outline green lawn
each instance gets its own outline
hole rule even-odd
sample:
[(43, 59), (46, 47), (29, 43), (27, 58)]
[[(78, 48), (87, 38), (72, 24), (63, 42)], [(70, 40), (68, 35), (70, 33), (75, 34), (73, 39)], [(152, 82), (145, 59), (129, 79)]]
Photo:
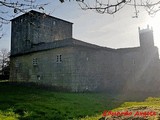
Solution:
[[(102, 93), (78, 93), (56, 92), (55, 90), (48, 88), (43, 88), (38, 86), (32, 85), (20, 84), (5, 82), (0, 82), (0, 120), (70, 120), (74, 119), (75, 120), (97, 120), (102, 117), (102, 112), (105, 110), (119, 111), (128, 110), (134, 111), (134, 112), (138, 110), (142, 111), (145, 110), (149, 111), (153, 110), (157, 112), (157, 116), (153, 116), (152, 118), (146, 118), (149, 120), (159, 120), (160, 118), (159, 114), (160, 112), (160, 99), (159, 97), (155, 98), (151, 97), (147, 98), (145, 101), (133, 102), (123, 102), (126, 101), (125, 96), (126, 95), (114, 96), (109, 95)], [(126, 118), (122, 116), (118, 118), (120, 120), (124, 120), (133, 119), (133, 118), (134, 117)], [(139, 98), (138, 95), (132, 96), (133, 97), (136, 99), (135, 97)], [(143, 120), (143, 118), (134, 118), (135, 119), (139, 120), (139, 119)], [(113, 117), (111, 116), (107, 116), (108, 118)]]
[[(121, 115), (111, 114), (113, 115), (109, 114), (109, 116), (107, 113), (105, 119), (108, 120), (160, 120), (160, 97), (154, 98), (156, 97), (148, 97), (145, 101), (141, 102), (125, 102), (118, 107), (111, 110), (112, 112), (113, 113), (124, 112), (128, 111), (132, 113), (131, 115)], [(102, 118), (102, 115), (98, 114), (100, 115), (88, 117), (81, 119), (84, 120), (99, 120), (97, 119)], [(148, 113), (153, 112), (150, 114)], [(108, 113), (110, 111), (109, 109)], [(155, 114), (152, 113), (155, 112)]]
[(0, 120), (14, 120), (18, 119), (23, 120), (61, 120), (78, 119), (83, 118), (87, 116), (95, 116), (97, 115), (101, 117), (102, 112), (107, 109), (108, 110), (112, 109), (120, 105), (122, 102), (116, 100), (110, 96), (103, 93), (72, 93), (60, 92), (56, 92), (53, 90), (43, 89), (32, 85), (28, 86), (20, 84), (13, 84), (5, 82), (1, 82), (0, 85)]

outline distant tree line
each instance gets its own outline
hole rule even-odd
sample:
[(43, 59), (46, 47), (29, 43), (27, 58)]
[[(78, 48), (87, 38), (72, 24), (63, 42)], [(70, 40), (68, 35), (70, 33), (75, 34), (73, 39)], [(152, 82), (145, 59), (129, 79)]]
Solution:
[(10, 68), (9, 64), (10, 66), (10, 60), (9, 55), (10, 57), (10, 52), (6, 49), (1, 49), (0, 52), (0, 80), (4, 80), (9, 79)]

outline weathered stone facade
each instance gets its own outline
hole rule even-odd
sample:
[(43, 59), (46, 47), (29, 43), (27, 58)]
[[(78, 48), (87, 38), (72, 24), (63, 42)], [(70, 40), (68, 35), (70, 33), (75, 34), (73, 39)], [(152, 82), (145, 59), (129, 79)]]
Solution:
[(17, 54), (25, 51), (45, 43), (53, 42), (58, 40), (62, 40), (68, 38), (72, 38), (72, 23), (66, 21), (53, 17), (35, 11), (31, 11), (27, 13), (12, 20), (12, 24), (11, 43), (11, 49), (12, 55), (15, 54)]
[[(34, 82), (40, 84), (63, 87), (71, 91), (77, 92), (82, 91), (97, 91), (101, 90), (116, 91), (122, 91), (131, 89), (134, 90), (139, 90), (143, 91), (147, 90), (154, 91), (158, 91), (159, 81), (159, 60), (158, 49), (154, 45), (152, 29), (148, 28), (144, 30), (139, 30), (140, 38), (140, 47), (119, 49), (113, 49), (99, 46), (83, 42), (72, 38), (72, 23), (49, 16), (35, 11), (31, 11), (31, 12), (18, 17), (12, 20), (12, 27), (11, 50), (11, 62), (10, 81), (17, 81)], [(47, 27), (42, 28), (45, 23)], [(22, 33), (17, 33), (22, 30), (23, 29)], [(22, 24), (18, 22), (22, 20)], [(33, 20), (32, 17), (36, 17)], [(30, 24), (34, 24), (33, 26)]]

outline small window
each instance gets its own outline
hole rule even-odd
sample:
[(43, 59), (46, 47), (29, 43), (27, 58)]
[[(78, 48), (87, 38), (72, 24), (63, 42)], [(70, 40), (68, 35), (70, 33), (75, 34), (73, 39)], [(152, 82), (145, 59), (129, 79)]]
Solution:
[(37, 75), (37, 80), (41, 80), (41, 76), (39, 75)]
[(61, 63), (62, 61), (62, 55), (57, 55), (56, 57), (56, 61), (57, 63)]
[(38, 65), (38, 61), (37, 58), (33, 58), (33, 62), (32, 60), (33, 66), (37, 66)]
[(56, 25), (56, 21), (53, 21), (53, 25), (55, 26)]
[(62, 55), (59, 55), (59, 61), (62, 62)]
[(59, 60), (59, 56), (57, 54), (57, 58), (56, 62), (60, 61)]

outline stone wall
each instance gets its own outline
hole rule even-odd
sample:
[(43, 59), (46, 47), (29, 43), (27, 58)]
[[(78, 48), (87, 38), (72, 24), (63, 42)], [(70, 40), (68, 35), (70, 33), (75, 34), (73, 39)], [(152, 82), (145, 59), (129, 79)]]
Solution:
[[(47, 51), (44, 51), (27, 54), (15, 57), (11, 57), (11, 65), (10, 80), (13, 81), (17, 81), (34, 82), (36, 83), (49, 85), (56, 86), (63, 86), (63, 87), (68, 89), (72, 89), (72, 74), (73, 64), (72, 60), (73, 56), (72, 53), (73, 51), (71, 47), (66, 47), (62, 48), (59, 48)], [(60, 57), (61, 55), (61, 59)]]
[(73, 74), (75, 91), (104, 91), (114, 92), (118, 91), (119, 92), (123, 92), (129, 90), (149, 91), (153, 91), (158, 90), (159, 78), (160, 77), (159, 72), (160, 72), (159, 67), (158, 50), (156, 47), (152, 47), (152, 51), (142, 51), (145, 49), (137, 48), (128, 50), (130, 51), (112, 50), (102, 49), (86, 47), (78, 46), (80, 47), (74, 47), (74, 61)]
[(55, 41), (60, 40), (66, 39), (68, 38), (72, 38), (72, 23), (66, 21), (41, 13), (34, 11), (30, 11), (30, 12), (20, 16), (12, 20), (11, 40), (11, 53), (12, 55), (20, 53), (30, 49), (38, 45)]
[(121, 73), (117, 71), (121, 71), (122, 68), (120, 63), (120, 59), (121, 59), (120, 55), (115, 52), (115, 50), (109, 50), (99, 49), (87, 47), (77, 46), (78, 47), (74, 47), (74, 62), (73, 75), (75, 86), (74, 90), (77, 91), (95, 91), (108, 90), (112, 91), (119, 90), (120, 86), (121, 88), (123, 84), (122, 76), (121, 78)]
[(158, 49), (154, 46), (150, 48), (150, 51), (145, 50), (142, 48), (141, 47), (136, 50), (128, 52), (129, 53), (123, 53), (123, 57), (122, 61), (123, 71), (122, 73), (124, 77), (124, 81), (126, 81), (125, 90), (144, 91), (154, 91), (158, 90), (158, 84), (160, 84), (160, 78), (159, 80), (160, 74), (159, 76), (160, 70), (160, 66), (158, 56)]
[(34, 82), (47, 85), (58, 86), (69, 89), (71, 91), (77, 92), (90, 91), (96, 91), (119, 92), (123, 92), (129, 90), (149, 91), (153, 91), (158, 90), (159, 78), (159, 60), (157, 57), (158, 49), (155, 47), (152, 48), (152, 51), (142, 51), (145, 50), (140, 48), (125, 50), (114, 50), (103, 49), (96, 47), (90, 47), (86, 46), (76, 45), (77, 46), (64, 47), (56, 48), (51, 50), (47, 50), (31, 53), (26, 54), (19, 56), (11, 58), (11, 71), (10, 80), (15, 81), (15, 80), (20, 81)]
[(18, 81), (33, 82), (40, 84), (63, 87), (75, 92), (90, 91), (96, 91), (123, 92), (129, 90), (153, 91), (159, 89), (160, 65), (158, 56), (158, 49), (154, 45), (153, 34), (153, 30), (148, 28), (143, 30), (139, 29), (140, 39), (140, 47), (133, 48), (117, 49), (106, 48), (76, 40), (72, 38), (72, 23), (41, 13), (35, 11), (31, 11), (27, 13), (16, 18), (12, 20), (11, 50), (11, 63), (10, 80), (14, 81)]
[[(76, 47), (65, 47), (57, 48), (50, 50), (42, 51), (16, 56), (11, 57), (11, 65), (10, 80), (12, 81), (16, 81), (35, 82), (41, 84), (43, 84), (55, 86), (62, 86), (71, 90), (72, 91), (76, 92), (89, 91), (99, 91), (106, 88), (107, 89), (116, 89), (119, 85), (118, 79), (117, 78), (119, 77), (116, 71), (120, 69), (121, 68), (117, 68), (117, 64), (118, 66), (119, 64), (115, 58), (115, 54), (113, 49), (112, 53), (111, 50), (109, 51), (97, 48), (78, 46), (74, 46)], [(37, 59), (37, 65), (33, 65), (36, 61)], [(116, 62), (113, 66), (112, 62)], [(61, 57), (61, 62), (60, 59), (60, 55)]]

